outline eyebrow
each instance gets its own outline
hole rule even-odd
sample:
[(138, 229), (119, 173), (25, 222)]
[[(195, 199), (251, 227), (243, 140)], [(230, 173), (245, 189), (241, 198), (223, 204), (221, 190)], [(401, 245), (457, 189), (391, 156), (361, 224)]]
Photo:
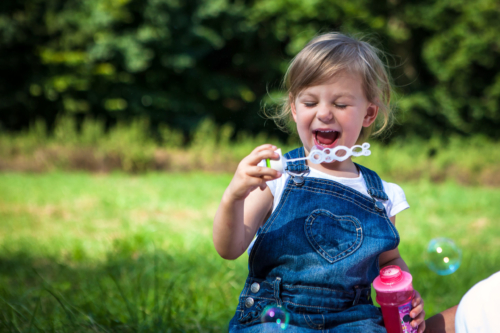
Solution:
[[(332, 98), (337, 99), (343, 97), (351, 98), (352, 99), (356, 99), (354, 95), (347, 93), (340, 93), (332, 96), (334, 97)], [(305, 92), (307, 93), (299, 93), (297, 97), (297, 98), (302, 97), (308, 96), (312, 97), (316, 97), (318, 96), (314, 94), (309, 92)]]

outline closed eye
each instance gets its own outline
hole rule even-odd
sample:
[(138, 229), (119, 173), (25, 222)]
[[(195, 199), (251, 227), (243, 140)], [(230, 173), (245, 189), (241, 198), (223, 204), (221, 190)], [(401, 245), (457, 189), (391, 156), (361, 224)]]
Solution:
[(339, 109), (343, 109), (347, 108), (347, 105), (345, 105), (335, 104), (335, 107)]
[(302, 104), (306, 105), (305, 106), (309, 108), (309, 107), (313, 107), (317, 105), (317, 103), (307, 102), (306, 102)]

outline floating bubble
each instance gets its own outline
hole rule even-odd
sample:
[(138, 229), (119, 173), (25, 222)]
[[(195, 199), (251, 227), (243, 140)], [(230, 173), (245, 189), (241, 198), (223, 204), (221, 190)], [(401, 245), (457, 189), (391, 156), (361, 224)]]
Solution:
[(264, 309), (261, 315), (261, 323), (275, 323), (279, 329), (287, 329), (290, 317), (288, 311), (282, 307), (275, 305), (271, 305), (264, 308)]
[(451, 239), (445, 238), (435, 238), (430, 241), (427, 247), (425, 262), (430, 269), (439, 275), (448, 275), (454, 273), (459, 267), (461, 263), (462, 257), (461, 251)]

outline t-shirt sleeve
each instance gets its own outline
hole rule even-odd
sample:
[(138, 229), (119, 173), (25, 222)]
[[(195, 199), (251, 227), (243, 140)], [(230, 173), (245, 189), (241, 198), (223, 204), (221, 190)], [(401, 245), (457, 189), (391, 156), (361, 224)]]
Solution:
[(485, 318), (482, 318), (482, 313), (484, 309), (482, 307), (482, 299), (484, 300), (486, 295), (482, 295), (478, 292), (478, 288), (474, 289), (474, 288), (467, 292), (460, 302), (455, 316), (455, 331), (458, 333), (487, 332), (480, 329), (482, 325), (487, 325), (487, 323), (480, 323)]
[(266, 183), (270, 190), (273, 196), (274, 197), (275, 197), (276, 189), (278, 185), (278, 181), (282, 178), (279, 178), (274, 180), (268, 181)]
[(384, 189), (389, 198), (389, 203), (387, 206), (387, 210), (389, 217), (393, 217), (402, 211), (407, 209), (410, 207), (406, 199), (405, 193), (401, 187), (396, 184), (392, 183), (383, 182)]
[(455, 331), (458, 333), (475, 333), (498, 332), (498, 303), (495, 297), (490, 297), (493, 295), (498, 295), (500, 291), (500, 272), (497, 272), (488, 278), (479, 282), (468, 291), (463, 297), (459, 303), (455, 317)]

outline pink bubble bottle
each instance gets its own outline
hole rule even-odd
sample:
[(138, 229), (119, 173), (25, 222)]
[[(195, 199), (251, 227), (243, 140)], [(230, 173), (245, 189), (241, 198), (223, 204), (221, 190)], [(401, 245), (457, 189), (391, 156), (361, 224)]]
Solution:
[(376, 301), (381, 306), (384, 323), (388, 333), (416, 333), (418, 328), (413, 328), (409, 323), (413, 320), (410, 316), (410, 312), (412, 308), (412, 301), (414, 297), (414, 291), (412, 285), (412, 275), (403, 271), (398, 266), (392, 265), (381, 268), (380, 275), (373, 281), (373, 286), (376, 291)]

